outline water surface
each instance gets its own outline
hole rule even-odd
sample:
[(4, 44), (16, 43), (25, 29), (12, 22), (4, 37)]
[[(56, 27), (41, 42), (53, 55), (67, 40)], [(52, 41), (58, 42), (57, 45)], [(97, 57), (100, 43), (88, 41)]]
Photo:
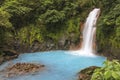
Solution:
[[(50, 51), (48, 52), (42, 52), (21, 54), (17, 59), (12, 60), (12, 63), (22, 62), (37, 63), (44, 64), (45, 66), (45, 70), (32, 74), (30, 74), (19, 76), (14, 77), (10, 78), (5, 78), (1, 76), (4, 74), (0, 74), (0, 79), (11, 80), (77, 80), (77, 74), (80, 70), (90, 66), (102, 66), (103, 61), (105, 61), (105, 58), (103, 57), (98, 56), (92, 57), (87, 57), (76, 55), (72, 55), (73, 53), (73, 51), (71, 55), (70, 53), (72, 52), (68, 51)], [(5, 67), (9, 65), (9, 62), (4, 63), (1, 67), (0, 65), (0, 69), (4, 69)]]

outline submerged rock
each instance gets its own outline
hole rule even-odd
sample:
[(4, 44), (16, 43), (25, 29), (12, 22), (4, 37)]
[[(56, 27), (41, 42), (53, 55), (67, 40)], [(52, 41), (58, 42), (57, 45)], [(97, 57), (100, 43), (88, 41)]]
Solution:
[(1, 71), (3, 73), (4, 71), (5, 77), (13, 77), (18, 75), (22, 75), (32, 73), (34, 73), (44, 69), (45, 66), (40, 64), (24, 63), (17, 63), (13, 65), (14, 66), (9, 67), (5, 70)]
[(78, 80), (90, 80), (93, 73), (96, 68), (100, 68), (99, 67), (93, 66), (86, 68), (82, 70), (78, 73)]

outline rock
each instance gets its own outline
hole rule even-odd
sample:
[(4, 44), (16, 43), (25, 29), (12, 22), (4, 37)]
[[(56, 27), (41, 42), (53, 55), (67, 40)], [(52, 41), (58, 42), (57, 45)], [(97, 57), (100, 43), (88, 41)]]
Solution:
[(37, 41), (35, 41), (31, 47), (31, 49), (30, 47), (31, 52), (35, 52), (38, 51), (40, 46), (41, 46), (39, 42)]
[(0, 59), (0, 63), (1, 65), (4, 61), (4, 59), (1, 55)]
[(30, 45), (31, 44), (24, 43), (20, 43), (22, 42), (18, 39), (13, 40), (12, 42), (8, 43), (3, 47), (0, 47), (6, 49), (4, 51), (5, 55), (12, 56), (16, 54), (23, 53), (29, 53), (33, 52), (31, 53), (36, 52), (43, 51), (58, 50), (69, 50), (70, 45), (76, 44), (77, 41), (75, 41), (80, 37), (78, 36), (76, 40), (76, 35), (75, 36), (76, 33), (75, 32), (71, 32), (69, 35), (69, 36), (65, 34), (61, 36), (60, 36), (58, 40), (53, 39), (50, 37), (46, 36), (45, 40), (41, 42), (40, 42), (36, 40)]
[(7, 49), (3, 49), (4, 56), (11, 56), (18, 55), (18, 54), (15, 50)]
[(4, 72), (5, 73), (5, 77), (13, 77), (18, 75), (22, 75), (30, 73), (34, 73), (44, 69), (45, 65), (38, 64), (26, 63), (17, 63), (13, 65), (4, 70), (0, 71), (3, 73)]
[(82, 70), (78, 73), (78, 80), (90, 80), (93, 73), (96, 68), (100, 68), (99, 67), (93, 66), (86, 68)]
[(63, 36), (59, 39), (58, 44), (60, 46), (64, 46), (67, 39), (67, 37), (65, 36)]
[(1, 64), (6, 61), (13, 59), (18, 57), (19, 53), (18, 54), (15, 50), (9, 49), (3, 49), (2, 47), (1, 51), (2, 49), (2, 56), (0, 56), (0, 64)]

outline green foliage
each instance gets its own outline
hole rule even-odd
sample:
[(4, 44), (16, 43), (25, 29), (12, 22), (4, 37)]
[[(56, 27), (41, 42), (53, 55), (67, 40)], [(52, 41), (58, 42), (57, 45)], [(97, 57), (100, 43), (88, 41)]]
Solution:
[(4, 27), (7, 28), (12, 27), (12, 24), (9, 22), (10, 14), (2, 9), (1, 7), (0, 9), (0, 27)]
[(80, 18), (73, 18), (69, 20), (68, 21), (66, 25), (67, 26), (68, 26), (66, 30), (67, 35), (70, 35), (72, 33), (76, 34), (74, 36), (75, 39), (78, 39), (78, 36), (80, 36)]
[(48, 33), (46, 36), (51, 39), (54, 40), (54, 41), (56, 44), (61, 37), (62, 35), (63, 37), (63, 33), (61, 32), (57, 33)]
[(6, 0), (6, 2), (4, 4), (3, 8), (8, 12), (12, 14), (12, 16), (24, 15), (25, 14), (29, 12), (30, 12), (31, 8), (27, 7), (23, 4), (23, 1), (15, 0)]
[(30, 45), (36, 40), (40, 42), (42, 42), (43, 38), (41, 34), (41, 32), (40, 27), (36, 27), (35, 25), (29, 25), (31, 26), (24, 27), (20, 29), (17, 33), (17, 34), (16, 38), (20, 40), (22, 42), (20, 43), (25, 43)]
[(4, 36), (5, 38), (4, 34), (4, 30), (3, 32), (2, 28), (0, 28), (0, 45), (1, 47), (4, 43)]
[(0, 0), (0, 7), (2, 5), (5, 0)]
[(47, 12), (39, 17), (41, 18), (39, 19), (44, 20), (45, 24), (49, 24), (47, 25), (52, 24), (63, 21), (65, 17), (65, 14), (62, 12), (60, 12), (56, 10), (47, 10), (49, 11), (45, 11)]
[[(111, 50), (117, 49), (119, 49), (120, 47), (119, 40), (120, 42), (120, 23), (119, 25), (120, 21), (120, 12), (119, 14), (120, 10), (120, 4), (119, 0), (112, 0), (109, 2), (106, 0), (104, 1), (107, 2), (102, 5), (106, 8), (102, 13), (101, 17), (98, 22), (97, 35), (97, 37), (98, 49), (102, 51), (103, 49), (103, 51), (107, 51), (111, 52), (112, 51), (113, 55), (114, 53), (116, 54), (120, 54), (117, 52)], [(107, 6), (107, 5), (111, 5), (112, 7)], [(114, 2), (114, 3), (111, 2), (115, 1)]]
[[(3, 6), (2, 4), (2, 8), (7, 12), (10, 13), (12, 17), (10, 18), (12, 19), (10, 19), (13, 25), (16, 29), (30, 24), (33, 23), (38, 20), (39, 21), (43, 24), (45, 24), (48, 29), (51, 28), (52, 28), (51, 32), (53, 32), (58, 28), (61, 29), (63, 29), (59, 27), (63, 27), (62, 24), (63, 24), (73, 16), (74, 16), (79, 13), (78, 8), (80, 8), (78, 0), (56, 0), (58, 1), (54, 0), (30, 0), (32, 1), (26, 0), (5, 0)], [(55, 30), (53, 30), (54, 28)]]
[(47, 38), (48, 37), (52, 39), (56, 42), (61, 38), (61, 37), (66, 35), (67, 37), (71, 37), (71, 34), (76, 34), (71, 38), (75, 38), (73, 39), (76, 40), (79, 38), (80, 33), (79, 29), (80, 31), (79, 27), (80, 29), (79, 25), (81, 24), (79, 24), (80, 20), (79, 18), (73, 18), (69, 20), (62, 26), (65, 27), (61, 30), (57, 29), (59, 30), (55, 33), (48, 32), (47, 34)]
[(12, 23), (13, 27), (17, 28), (16, 29), (22, 26), (28, 24), (26, 23), (30, 21), (27, 20), (27, 16), (26, 16), (32, 9), (26, 5), (25, 5), (23, 0), (19, 1), (21, 0), (5, 0), (2, 6), (0, 7), (2, 7), (4, 11), (8, 12), (11, 16), (10, 21)]
[[(22, 44), (23, 43), (31, 44), (36, 40), (37, 40), (41, 42), (44, 38), (48, 37), (53, 39), (54, 41), (58, 41), (61, 36), (65, 34), (66, 34), (69, 36), (68, 34), (73, 32), (78, 34), (79, 32), (79, 30), (77, 30), (79, 27), (79, 21), (76, 20), (75, 18), (73, 22), (72, 18), (78, 16), (80, 12), (80, 4), (79, 0), (42, 0), (4, 0), (0, 1), (1, 6), (0, 11), (1, 18), (0, 23), (0, 27), (3, 26), (7, 27), (12, 26), (14, 30), (10, 30), (15, 38), (20, 40)], [(5, 35), (7, 33), (9, 33), (9, 31), (5, 30), (2, 29), (1, 32), (2, 35), (0, 35), (2, 39), (0, 40), (7, 38)], [(6, 31), (6, 33), (3, 32)], [(41, 26), (43, 27), (38, 27)], [(37, 28), (36, 26), (37, 24)]]
[(81, 2), (80, 6), (84, 7), (82, 8), (87, 7), (91, 7), (95, 5), (98, 1), (99, 0), (80, 0), (80, 4)]
[[(80, 34), (79, 25), (80, 21), (84, 22), (89, 12), (95, 7), (100, 7), (101, 9), (101, 16), (98, 22), (97, 33), (97, 38), (98, 50), (105, 51), (103, 50), (119, 49), (120, 47), (119, 40), (120, 42), (120, 12), (120, 0), (109, 0), (111, 1), (105, 0), (0, 0), (0, 42), (7, 40), (5, 39), (7, 38), (11, 36), (21, 40), (21, 43), (26, 43), (31, 44), (36, 40), (41, 41), (44, 39), (49, 37), (50, 38), (54, 40), (52, 41), (58, 41), (60, 37), (66, 34), (67, 37), (69, 38), (71, 34), (75, 34), (73, 38), (78, 39)], [(9, 33), (11, 33), (8, 37), (5, 35)], [(10, 28), (10, 30), (9, 30), (5, 28)], [(15, 30), (11, 30), (11, 28), (13, 29)], [(40, 36), (39, 37), (39, 38), (36, 37)]]
[(9, 35), (5, 34), (8, 32), (9, 32), (9, 31), (12, 27), (12, 25), (10, 21), (9, 20), (10, 16), (11, 17), (9, 13), (5, 11), (1, 8), (0, 9), (0, 47), (2, 47), (6, 41), (7, 40), (6, 37), (7, 39)]
[(56, 0), (58, 1), (54, 0), (45, 0), (47, 1), (43, 1), (41, 6), (43, 7), (41, 8), (45, 9), (41, 11), (44, 13), (40, 14), (39, 13), (39, 17), (38, 20), (42, 23), (46, 25), (46, 29), (53, 33), (53, 32), (56, 33), (59, 31), (57, 30), (63, 30), (65, 26), (64, 26), (67, 21), (78, 13), (80, 13), (76, 10), (79, 8), (79, 4), (74, 1), (78, 1), (77, 0), (73, 1), (74, 0)]
[(10, 43), (11, 39), (12, 41), (14, 37), (11, 32), (12, 29), (10, 28), (11, 29), (5, 28), (0, 28), (0, 47), (1, 49), (4, 45), (5, 47), (5, 43), (6, 45)]
[(96, 69), (93, 74), (91, 80), (120, 80), (120, 63), (116, 60), (112, 60), (114, 61), (106, 61), (104, 62), (104, 66), (101, 68)]

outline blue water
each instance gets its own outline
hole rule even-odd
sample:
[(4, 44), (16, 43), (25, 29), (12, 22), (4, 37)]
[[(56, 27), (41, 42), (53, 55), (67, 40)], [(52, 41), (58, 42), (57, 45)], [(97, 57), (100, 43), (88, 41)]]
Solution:
[[(28, 53), (20, 55), (17, 59), (13, 60), (12, 59), (12, 63), (22, 62), (37, 63), (43, 64), (45, 65), (45, 69), (42, 71), (32, 74), (30, 74), (19, 76), (14, 77), (10, 78), (6, 78), (4, 79), (7, 80), (77, 80), (77, 74), (80, 70), (90, 66), (102, 66), (102, 64), (105, 60), (105, 58), (103, 57), (98, 56), (94, 57), (87, 57), (75, 55), (70, 54), (69, 55), (70, 51), (48, 51), (50, 52), (45, 52), (29, 53), (28, 55)], [(4, 69), (5, 67), (9, 65), (9, 62), (7, 62), (1, 66), (0, 69)], [(2, 74), (0, 74), (0, 79), (4, 78), (5, 77), (1, 77), (2, 75)]]

